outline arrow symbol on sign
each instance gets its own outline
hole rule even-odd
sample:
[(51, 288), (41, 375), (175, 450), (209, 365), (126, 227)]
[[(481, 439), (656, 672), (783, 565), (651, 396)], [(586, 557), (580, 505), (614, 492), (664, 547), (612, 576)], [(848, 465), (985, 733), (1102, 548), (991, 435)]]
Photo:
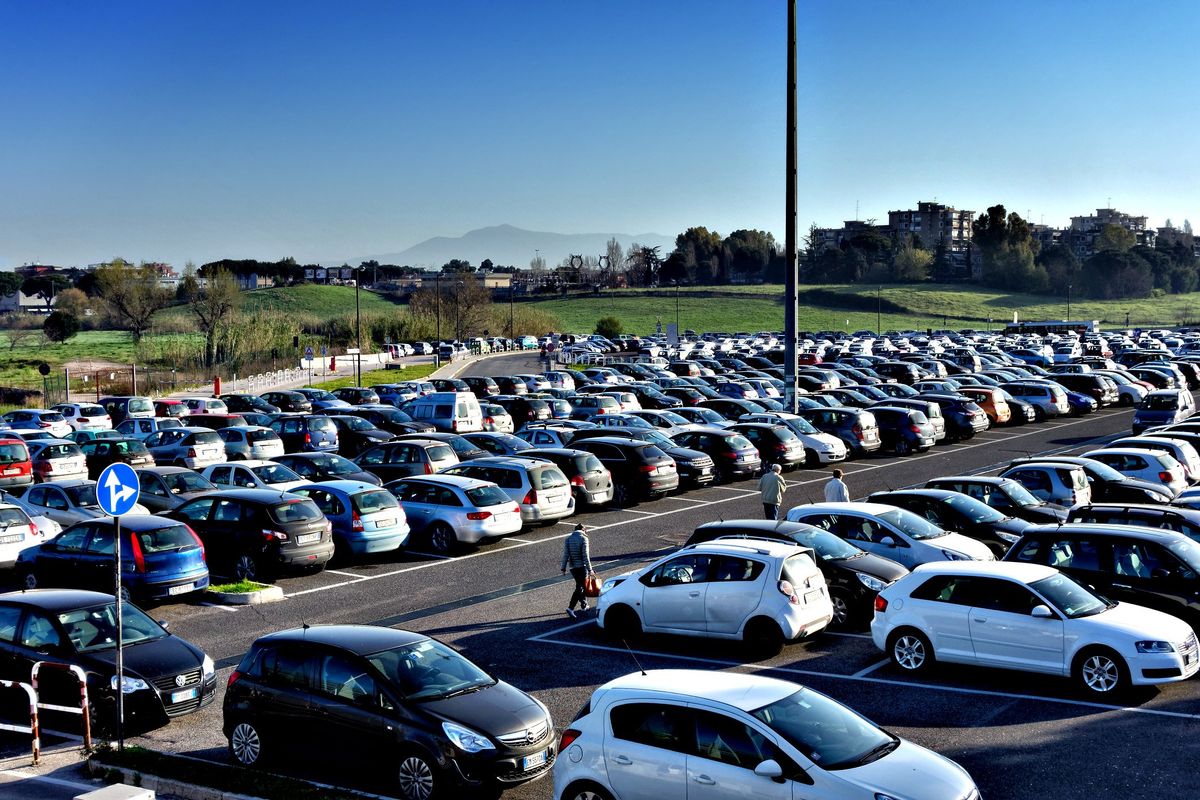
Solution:
[(116, 509), (120, 503), (137, 492), (131, 487), (123, 485), (114, 471), (108, 475), (104, 487), (110, 494), (110, 508)]

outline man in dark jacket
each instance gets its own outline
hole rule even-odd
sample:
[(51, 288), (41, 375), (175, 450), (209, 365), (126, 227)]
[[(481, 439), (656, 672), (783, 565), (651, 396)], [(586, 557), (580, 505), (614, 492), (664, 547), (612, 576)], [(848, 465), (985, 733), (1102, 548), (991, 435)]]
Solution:
[(587, 610), (588, 606), (584, 589), (586, 577), (592, 572), (589, 542), (583, 523), (576, 525), (575, 529), (564, 541), (560, 570), (564, 575), (569, 567), (575, 582), (575, 589), (571, 596), (566, 613), (572, 618), (576, 618), (575, 605), (579, 605), (581, 610)]

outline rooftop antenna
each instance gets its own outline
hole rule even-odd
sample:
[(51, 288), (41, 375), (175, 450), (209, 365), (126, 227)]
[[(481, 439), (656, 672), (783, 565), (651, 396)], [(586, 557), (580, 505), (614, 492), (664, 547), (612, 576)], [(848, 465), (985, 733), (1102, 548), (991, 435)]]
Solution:
[(637, 658), (633, 650), (630, 648), (626, 639), (622, 638), (622, 642), (643, 677), (647, 675), (646, 671)]

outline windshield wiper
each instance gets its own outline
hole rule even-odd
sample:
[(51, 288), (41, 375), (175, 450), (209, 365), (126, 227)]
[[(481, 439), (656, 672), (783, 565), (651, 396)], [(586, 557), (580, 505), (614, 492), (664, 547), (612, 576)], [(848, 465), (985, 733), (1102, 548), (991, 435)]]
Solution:
[(897, 739), (891, 739), (871, 749), (855, 760), (854, 765), (859, 766), (864, 765), (877, 760), (885, 756), (897, 748), (901, 742)]
[(441, 700), (468, 694), (476, 692), (492, 684), (474, 684), (444, 694), (436, 695), (430, 698)]

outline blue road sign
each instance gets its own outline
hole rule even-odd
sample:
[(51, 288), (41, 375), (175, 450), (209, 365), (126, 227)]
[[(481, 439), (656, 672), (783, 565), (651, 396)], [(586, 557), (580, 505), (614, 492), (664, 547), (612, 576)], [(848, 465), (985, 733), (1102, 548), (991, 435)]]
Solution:
[(114, 463), (104, 469), (100, 475), (97, 484), (97, 501), (103, 512), (111, 516), (118, 516), (128, 513), (137, 502), (140, 491), (137, 475), (130, 465), (122, 463)]
[(304, 359), (311, 362), (314, 358), (314, 353), (313, 348), (310, 346), (306, 348), (304, 355)]

